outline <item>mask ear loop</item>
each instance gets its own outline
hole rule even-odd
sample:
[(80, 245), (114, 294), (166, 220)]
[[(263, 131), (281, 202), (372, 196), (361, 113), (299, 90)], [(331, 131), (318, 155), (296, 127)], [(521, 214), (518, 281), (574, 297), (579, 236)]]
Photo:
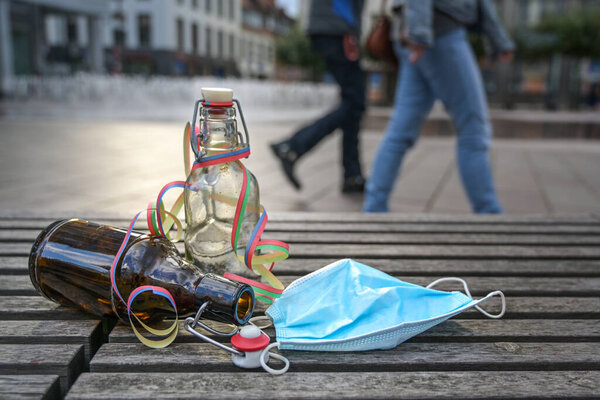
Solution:
[[(496, 319), (500, 318), (505, 314), (506, 308), (506, 304), (505, 297), (502, 291), (497, 290), (490, 293), (481, 300), (486, 300), (497, 295), (500, 296), (502, 305), (501, 312), (495, 315), (487, 312), (482, 308), (477, 305), (474, 307), (484, 315), (490, 318)], [(463, 279), (455, 277), (449, 277), (445, 278), (441, 278), (429, 284), (426, 288), (432, 288), (439, 283), (447, 281), (451, 281), (458, 282), (462, 283), (464, 288), (465, 293), (469, 298), (473, 299), (468, 287), (467, 283)]]
[[(289, 360), (285, 357), (279, 354), (269, 352), (270, 349), (275, 347), (279, 348), (279, 342), (273, 342), (266, 347), (260, 354), (260, 363), (264, 370), (271, 374), (278, 375), (285, 373), (289, 368)], [(273, 324), (272, 320), (267, 316), (258, 316), (252, 317), (249, 321), (249, 323), (259, 328), (259, 329), (263, 329), (272, 326)], [(272, 368), (267, 365), (267, 353), (271, 357), (282, 361), (286, 364), (284, 367), (278, 370)], [(265, 324), (260, 326), (256, 323), (260, 321), (265, 321)]]
[[(285, 357), (279, 354), (269, 352), (270, 349), (275, 347), (279, 348), (279, 342), (273, 342), (263, 349), (260, 355), (260, 363), (263, 369), (267, 372), (274, 375), (279, 375), (284, 374), (288, 370), (290, 365), (289, 360)], [(280, 369), (273, 369), (267, 365), (267, 356), (283, 361), (286, 365)]]

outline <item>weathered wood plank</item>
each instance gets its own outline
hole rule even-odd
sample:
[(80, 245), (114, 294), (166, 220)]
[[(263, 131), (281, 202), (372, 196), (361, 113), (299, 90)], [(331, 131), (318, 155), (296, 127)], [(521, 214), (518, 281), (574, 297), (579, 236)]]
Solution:
[(13, 256), (11, 257), (20, 256), (29, 256), (31, 250), (32, 244), (30, 243), (14, 243), (0, 242), (0, 256)]
[[(499, 276), (577, 277), (579, 276), (594, 277), (600, 276), (600, 261), (594, 260), (476, 260), (412, 259), (408, 260), (402, 259), (387, 259), (355, 258), (355, 260), (393, 275), (402, 276), (420, 275), (425, 276)], [(277, 263), (274, 270), (276, 275), (305, 275), (338, 260), (334, 258), (298, 258), (294, 257)]]
[(475, 215), (471, 214), (459, 215), (437, 214), (376, 213), (348, 212), (269, 212), (269, 219), (278, 222), (345, 222), (349, 221), (367, 223), (395, 223), (448, 224), (452, 223), (463, 224), (594, 224), (600, 222), (600, 219), (593, 214), (565, 216), (531, 215), (516, 216), (506, 215)]
[(19, 400), (31, 400), (35, 399), (44, 400), (57, 400), (61, 398), (59, 381), (59, 377), (56, 375), (0, 375), (0, 398), (4, 399)]
[[(600, 222), (600, 218), (592, 213), (587, 213), (580, 215), (561, 216), (557, 215), (551, 216), (543, 214), (537, 215), (522, 215), (517, 216), (505, 215), (478, 215), (468, 214), (464, 215), (387, 213), (381, 214), (374, 213), (368, 214), (360, 212), (290, 212), (274, 211), (269, 213), (269, 220), (277, 222), (345, 222), (349, 221), (367, 223), (398, 223), (447, 224), (451, 223), (464, 224), (592, 224)], [(119, 215), (111, 213), (110, 215), (97, 215), (89, 214), (77, 216), (62, 214), (54, 214), (50, 216), (43, 212), (38, 215), (6, 215), (0, 211), (0, 228), (4, 228), (6, 224), (37, 224), (36, 226), (44, 227), (57, 220), (74, 217), (85, 218), (89, 220), (112, 224), (129, 224), (131, 217), (127, 215)]]
[[(495, 320), (476, 320), (452, 319), (434, 327), (413, 338), (409, 342), (496, 342), (500, 341), (523, 342), (578, 342), (589, 341), (600, 342), (600, 320), (513, 320), (509, 319)], [(119, 324), (114, 327), (109, 336), (109, 343), (139, 343), (130, 326)], [(185, 330), (181, 321), (176, 343), (199, 343), (199, 339)], [(263, 329), (271, 338), (275, 339), (275, 332), (274, 328)], [(213, 339), (220, 341), (227, 341), (229, 339), (205, 333)]]
[[(433, 258), (444, 259), (467, 259), (471, 258), (484, 259), (583, 259), (600, 258), (600, 247), (587, 246), (557, 247), (535, 246), (486, 246), (456, 245), (441, 246), (435, 245), (393, 245), (389, 246), (375, 245), (361, 245), (337, 244), (329, 246), (306, 244), (297, 244), (290, 247), (291, 257), (303, 257), (308, 258), (312, 257), (355, 258), (361, 257), (366, 258), (391, 258), (395, 257), (429, 259)], [(0, 253), (3, 248), (0, 244)]]
[[(438, 259), (387, 259), (355, 258), (360, 262), (374, 267), (390, 274), (408, 276), (412, 275), (431, 276), (509, 276), (568, 277), (600, 277), (600, 260), (476, 260), (470, 259), (460, 260), (452, 259), (448, 260)], [(334, 258), (303, 258), (293, 257), (293, 258), (277, 263), (275, 269), (276, 275), (305, 275), (338, 260)], [(28, 258), (24, 256), (18, 257), (0, 257), (0, 275), (23, 275), (28, 274)]]
[[(482, 296), (494, 290), (502, 290), (508, 296), (600, 296), (600, 278), (551, 278), (529, 277), (476, 277), (462, 276), (467, 282), (473, 296)], [(32, 296), (38, 294), (27, 275), (9, 275), (0, 280), (0, 296)], [(434, 278), (426, 276), (397, 276), (404, 281), (424, 286), (432, 282)], [(436, 289), (443, 290), (458, 290), (463, 289), (456, 284), (448, 283), (441, 283)], [(296, 276), (281, 276), (281, 282), (286, 286), (300, 277)]]
[[(395, 222), (388, 220), (376, 222), (366, 219), (362, 222), (357, 222), (350, 218), (341, 219), (340, 222), (334, 221), (330, 222), (310, 221), (310, 214), (306, 214), (308, 219), (303, 219), (293, 222), (279, 221), (270, 217), (266, 231), (317, 232), (382, 232), (405, 233), (463, 233), (467, 234), (480, 233), (521, 233), (574, 234), (600, 234), (600, 220), (591, 219), (586, 222), (576, 223), (567, 221), (561, 222), (533, 221), (529, 222), (523, 221), (505, 222), (500, 219), (496, 223), (488, 222), (480, 222), (464, 220), (446, 223), (442, 222), (433, 222), (429, 223), (408, 221), (404, 222)], [(0, 229), (27, 229), (40, 231), (56, 220), (41, 221), (37, 220), (0, 220)], [(95, 222), (121, 227), (127, 227), (131, 220), (106, 221), (90, 219)], [(139, 222), (134, 227), (139, 230), (146, 229), (145, 223)]]
[(61, 392), (64, 396), (67, 390), (77, 377), (85, 369), (83, 346), (71, 344), (56, 344), (52, 345), (30, 344), (23, 345), (3, 344), (0, 347), (0, 375), (28, 375), (45, 374), (58, 375), (60, 383)]
[(592, 246), (600, 243), (600, 236), (594, 235), (520, 234), (492, 234), (488, 233), (476, 234), (452, 233), (375, 233), (347, 232), (343, 233), (335, 232), (268, 232), (263, 235), (264, 239), (275, 239), (284, 241), (291, 244), (387, 244), (400, 245), (404, 244), (475, 245), (492, 245), (496, 246), (505, 245), (585, 246)]
[[(511, 245), (501, 246), (473, 245), (391, 245), (387, 246), (376, 244), (335, 244), (330, 246), (315, 244), (295, 244), (290, 249), (292, 257), (299, 257), (308, 258), (313, 257), (362, 258), (408, 258), (429, 259), (433, 258), (442, 259), (467, 259), (471, 258), (484, 259), (583, 259), (600, 258), (600, 246), (515, 246)], [(0, 242), (0, 255), (9, 256), (28, 256), (31, 250), (31, 243), (12, 243)], [(183, 251), (183, 243), (177, 243), (178, 249)]]
[(0, 274), (5, 275), (24, 274), (28, 274), (28, 257), (24, 256), (12, 257), (10, 256), (6, 257), (0, 256)]
[(74, 400), (111, 399), (180, 398), (188, 399), (197, 398), (199, 392), (205, 398), (240, 399), (271, 399), (358, 398), (366, 399), (379, 398), (392, 398), (406, 399), (445, 398), (464, 399), (489, 398), (492, 392), (496, 398), (535, 398), (541, 386), (545, 389), (544, 398), (553, 399), (590, 398), (595, 396), (600, 373), (593, 371), (584, 373), (568, 371), (563, 373), (546, 372), (421, 372), (400, 374), (391, 372), (365, 373), (332, 373), (314, 374), (288, 373), (277, 378), (277, 384), (273, 384), (273, 377), (266, 374), (246, 372), (229, 374), (219, 373), (185, 373), (173, 375), (156, 373), (106, 374), (87, 373), (82, 375), (69, 393), (67, 399)]
[(38, 293), (32, 284), (29, 275), (15, 275), (13, 276), (9, 275), (3, 277), (0, 281), (0, 296), (33, 296), (38, 295)]
[[(574, 297), (579, 296), (600, 296), (600, 278), (551, 278), (529, 277), (478, 277), (460, 276), (466, 281), (473, 296), (483, 296), (494, 290), (502, 290), (506, 296), (570, 296)], [(403, 281), (423, 286), (427, 285), (433, 281), (432, 277), (418, 276), (400, 276), (396, 277)], [(449, 291), (454, 290), (463, 290), (460, 285), (452, 282), (443, 282), (436, 286), (436, 289)], [(299, 277), (285, 276), (281, 276), (281, 282), (287, 286)]]
[(311, 399), (322, 398), (385, 399), (389, 398), (406, 399), (473, 399), (490, 398), (507, 399), (511, 398), (580, 399), (598, 398), (600, 371), (532, 371), (456, 372), (405, 372), (401, 374), (395, 372), (339, 373), (287, 373), (276, 378), (265, 373), (242, 372), (234, 373), (211, 372), (201, 373), (186, 372), (177, 374), (161, 373), (83, 373), (68, 393), (67, 400), (142, 399), (181, 399), (214, 398), (235, 400), (240, 399)]
[[(508, 308), (504, 319), (573, 319), (600, 318), (600, 298), (594, 297), (512, 297), (508, 299)], [(40, 296), (0, 296), (0, 320), (64, 320), (95, 319), (95, 316), (60, 306)], [(476, 311), (470, 310), (460, 315), (461, 319), (483, 318), (481, 314)], [(491, 301), (484, 307), (491, 312), (500, 312), (500, 302)], [(265, 309), (260, 304), (256, 307)]]
[(94, 316), (74, 309), (61, 306), (39, 295), (31, 296), (0, 296), (0, 320), (4, 321), (17, 320), (63, 320), (67, 321), (74, 320), (93, 320), (98, 318)]
[[(404, 343), (392, 350), (344, 353), (287, 351), (282, 352), (290, 361), (290, 372), (368, 371), (469, 371), (532, 370), (540, 371), (557, 370), (595, 370), (600, 368), (600, 355), (597, 343), (525, 343), (505, 342), (483, 343), (447, 343)], [(108, 343), (101, 347), (90, 363), (90, 372), (126, 372), (130, 371), (143, 372), (214, 372), (218, 371), (234, 372), (238, 369), (232, 364), (230, 354), (210, 344), (192, 344), (184, 343), (174, 344), (164, 349), (150, 349), (141, 344), (118, 343)]]
[(78, 320), (64, 321), (42, 320), (40, 321), (3, 321), (0, 325), (0, 344), (22, 344), (24, 345), (33, 343), (38, 344), (79, 344), (84, 346), (85, 363), (87, 364), (102, 342), (103, 336), (102, 321), (98, 320)]
[(468, 234), (483, 233), (498, 234), (502, 233), (541, 234), (584, 234), (595, 235), (600, 233), (600, 228), (597, 224), (580, 225), (559, 224), (555, 225), (543, 224), (528, 224), (524, 225), (516, 224), (425, 224), (403, 223), (394, 224), (386, 223), (337, 223), (279, 222), (270, 220), (266, 232), (283, 232), (287, 231), (296, 232), (350, 232), (383, 233), (387, 232), (396, 233), (459, 233)]
[[(475, 234), (455, 233), (396, 233), (390, 232), (376, 233), (346, 232), (342, 234), (338, 232), (267, 232), (263, 235), (263, 239), (277, 239), (292, 244), (300, 243), (327, 244), (439, 244), (447, 245), (462, 244), (493, 245), (518, 245), (591, 246), (600, 244), (600, 235), (581, 235), (577, 234), (563, 235), (550, 233), (538, 234), (510, 234), (502, 233), (498, 234), (488, 233)], [(39, 232), (34, 230), (20, 229), (0, 229), (0, 242), (9, 243), (23, 243), (32, 244)]]

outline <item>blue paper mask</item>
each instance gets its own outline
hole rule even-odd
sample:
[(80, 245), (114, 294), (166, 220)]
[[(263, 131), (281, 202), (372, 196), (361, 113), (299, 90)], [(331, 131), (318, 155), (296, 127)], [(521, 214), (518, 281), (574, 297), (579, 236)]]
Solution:
[[(426, 288), (399, 280), (385, 273), (352, 260), (347, 259), (338, 261), (293, 282), (266, 312), (273, 322), (281, 349), (321, 351), (356, 351), (392, 348), (412, 337), (474, 306), (489, 317), (498, 318), (504, 314), (505, 308), (504, 295), (498, 290), (479, 300), (472, 300), (465, 282), (457, 278), (445, 278), (434, 282)], [(500, 294), (502, 301), (502, 312), (497, 315), (490, 315), (476, 305)], [(429, 289), (442, 280), (460, 280), (464, 285), (466, 294), (456, 291), (448, 292)]]

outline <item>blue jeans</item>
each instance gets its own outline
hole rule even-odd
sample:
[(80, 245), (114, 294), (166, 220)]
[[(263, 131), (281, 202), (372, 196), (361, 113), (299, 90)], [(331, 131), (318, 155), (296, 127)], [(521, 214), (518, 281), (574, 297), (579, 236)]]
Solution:
[(365, 77), (358, 60), (354, 61), (347, 59), (343, 47), (343, 36), (316, 35), (311, 37), (311, 44), (316, 53), (324, 60), (327, 69), (340, 87), (341, 102), (338, 107), (311, 124), (302, 128), (291, 137), (288, 142), (292, 150), (299, 156), (305, 154), (323, 139), (337, 129), (341, 128), (343, 134), (342, 147), (344, 174), (344, 178), (362, 176), (361, 168), (359, 160), (359, 132), (361, 119), (365, 109)]
[(463, 29), (457, 29), (436, 38), (435, 45), (426, 51), (421, 59), (415, 64), (408, 63), (409, 50), (396, 44), (396, 52), (401, 62), (393, 112), (385, 134), (379, 146), (366, 189), (363, 212), (389, 212), (388, 200), (399, 172), (404, 155), (416, 142), (422, 125), (436, 99), (440, 99), (452, 118), (457, 134), (457, 149), (458, 167), (461, 179), (472, 207), (475, 213), (502, 213), (502, 208), (495, 193), (488, 153), (492, 132), (487, 109), (487, 103), (479, 70)]

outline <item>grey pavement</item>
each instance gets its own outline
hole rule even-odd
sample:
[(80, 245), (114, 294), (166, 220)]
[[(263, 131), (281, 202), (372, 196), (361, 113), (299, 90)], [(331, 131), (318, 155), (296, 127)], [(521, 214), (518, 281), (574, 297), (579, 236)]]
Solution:
[[(184, 179), (182, 151), (182, 135), (184, 122), (170, 122), (45, 119), (20, 119), (0, 119), (0, 213), (60, 214), (78, 216), (114, 213), (126, 216), (144, 208), (166, 182)], [(491, 155), (499, 196), (507, 214), (579, 214), (600, 213), (600, 142), (591, 140), (517, 139), (495, 139)], [(252, 154), (245, 164), (256, 176), (260, 185), (261, 202), (269, 211), (360, 211), (363, 196), (341, 194), (340, 134), (331, 135), (299, 162), (297, 172), (304, 188), (297, 193), (287, 182), (280, 170), (278, 162), (270, 153), (267, 143), (284, 138), (316, 115), (315, 111), (295, 114), (289, 120), (249, 118)], [(455, 139), (451, 136), (422, 138), (406, 159), (391, 202), (392, 211), (403, 213), (465, 214), (471, 212), (457, 173), (455, 158)], [(367, 127), (361, 137), (363, 161), (367, 174), (383, 131)]]

